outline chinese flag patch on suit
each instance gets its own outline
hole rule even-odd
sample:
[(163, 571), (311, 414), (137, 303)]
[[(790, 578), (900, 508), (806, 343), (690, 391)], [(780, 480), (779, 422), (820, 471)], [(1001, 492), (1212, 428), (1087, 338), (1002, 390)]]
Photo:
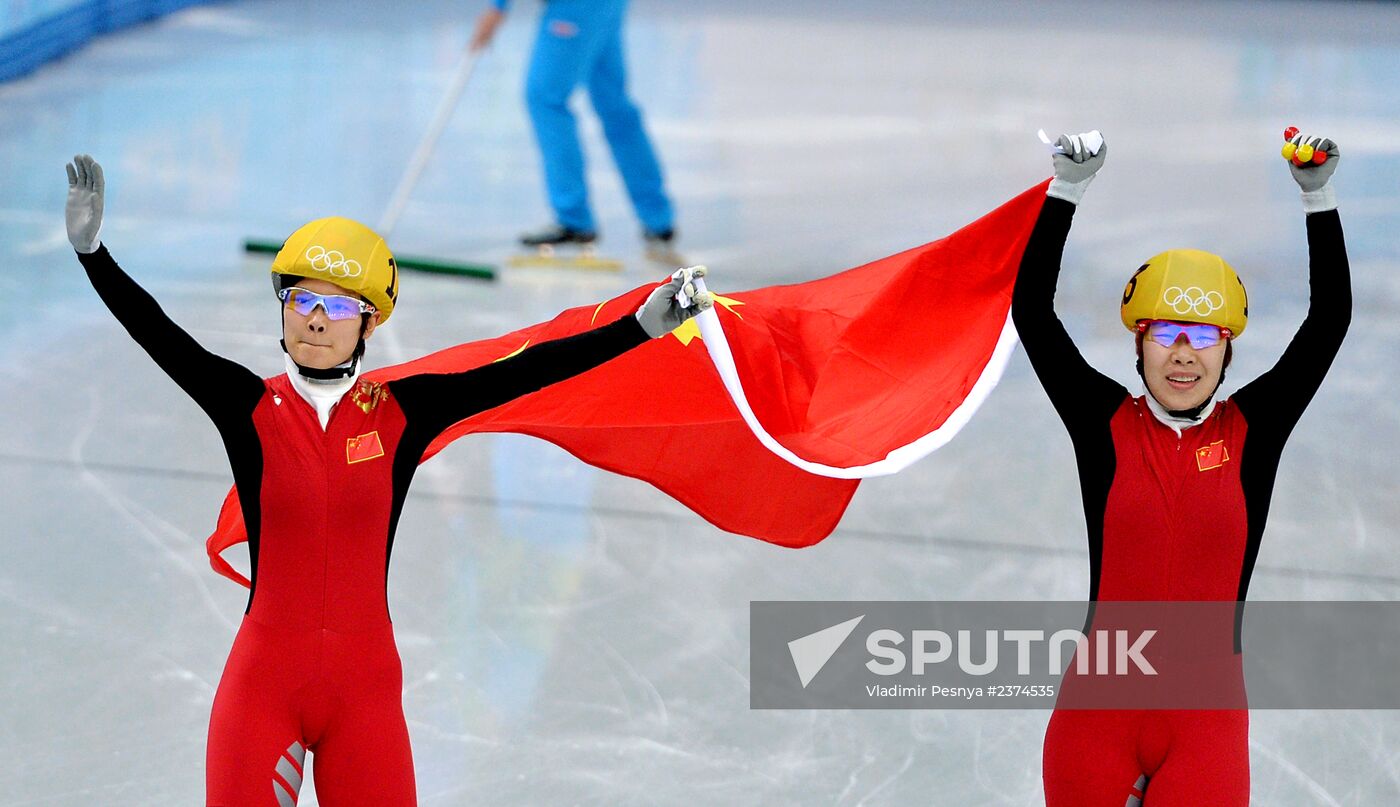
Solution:
[(347, 438), (346, 455), (347, 463), (352, 464), (382, 457), (384, 452), (378, 432), (374, 431), (369, 433), (351, 438)]

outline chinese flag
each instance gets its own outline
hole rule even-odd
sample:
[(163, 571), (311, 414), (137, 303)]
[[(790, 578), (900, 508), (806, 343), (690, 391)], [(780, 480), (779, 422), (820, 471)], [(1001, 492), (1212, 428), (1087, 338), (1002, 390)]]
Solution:
[[(1006, 360), (992, 357), (1008, 329), (1010, 302), (1018, 264), (1045, 195), (1042, 182), (951, 236), (835, 275), (804, 283), (736, 292), (714, 287), (718, 315), (750, 408), (768, 435), (803, 460), (840, 469), (880, 462), (949, 426), (952, 432), (977, 404), (968, 394), (984, 395)], [(425, 461), (455, 439), (477, 432), (515, 432), (548, 440), (593, 466), (649, 482), (721, 529), (790, 547), (810, 546), (832, 533), (860, 481), (810, 473), (764, 447), (741, 416), (692, 320), (670, 335), (649, 342), (589, 372), (464, 420), (440, 436), (425, 453)], [(510, 356), (530, 345), (578, 333), (633, 314), (655, 284), (651, 283), (605, 302), (565, 311), (552, 320), (497, 338), (457, 346), (364, 376), (382, 382), (419, 373), (459, 372)], [(236, 491), (229, 491), (207, 548), (215, 570), (245, 585), (249, 584), (218, 553), (246, 539)]]
[(1220, 467), (1230, 459), (1227, 449), (1223, 441), (1216, 441), (1206, 446), (1195, 449), (1198, 463), (1198, 470), (1205, 471)]

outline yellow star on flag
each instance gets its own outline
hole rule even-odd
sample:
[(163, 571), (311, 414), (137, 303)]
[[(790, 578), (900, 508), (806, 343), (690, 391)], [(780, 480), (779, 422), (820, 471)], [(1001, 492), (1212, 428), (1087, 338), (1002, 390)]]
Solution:
[[(684, 345), (688, 346), (692, 340), (697, 339), (703, 340), (696, 319), (692, 318), (670, 333)], [(742, 316), (734, 308), (745, 304), (741, 301), (712, 293), (714, 302), (742, 319)], [(596, 323), (599, 314), (607, 301), (599, 304), (593, 313), (592, 322)]]
[[(692, 317), (669, 334), (678, 339), (683, 345), (688, 347), (692, 340), (699, 339), (703, 341), (697, 320)], [(742, 316), (735, 310), (736, 306), (745, 305), (742, 301), (712, 293), (715, 304), (720, 305), (742, 320)]]

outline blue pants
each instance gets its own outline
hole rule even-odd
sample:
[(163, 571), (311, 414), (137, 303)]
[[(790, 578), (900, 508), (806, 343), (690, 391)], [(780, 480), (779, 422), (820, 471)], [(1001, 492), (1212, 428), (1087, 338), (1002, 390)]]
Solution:
[(640, 111), (627, 94), (622, 37), (627, 0), (552, 0), (546, 4), (530, 64), (526, 86), (526, 101), (542, 155), (547, 191), (559, 225), (593, 232), (596, 228), (588, 200), (583, 152), (568, 101), (577, 85), (585, 84), (634, 208), (645, 229), (651, 232), (665, 232), (673, 227), (673, 211), (665, 190), (660, 165), (644, 128)]

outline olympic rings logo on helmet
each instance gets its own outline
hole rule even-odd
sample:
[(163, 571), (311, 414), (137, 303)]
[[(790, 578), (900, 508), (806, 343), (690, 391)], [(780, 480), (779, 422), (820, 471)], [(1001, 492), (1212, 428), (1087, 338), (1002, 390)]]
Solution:
[(1224, 307), (1225, 303), (1224, 295), (1217, 291), (1205, 291), (1195, 285), (1184, 289), (1178, 286), (1171, 286), (1163, 292), (1163, 302), (1169, 306), (1178, 314), (1183, 315), (1193, 313), (1197, 316), (1207, 316)]
[(326, 273), (335, 278), (349, 278), (358, 277), (363, 274), (363, 268), (359, 262), (352, 259), (346, 259), (341, 251), (333, 250), (328, 250), (318, 245), (313, 245), (306, 250), (304, 256), (314, 271)]

